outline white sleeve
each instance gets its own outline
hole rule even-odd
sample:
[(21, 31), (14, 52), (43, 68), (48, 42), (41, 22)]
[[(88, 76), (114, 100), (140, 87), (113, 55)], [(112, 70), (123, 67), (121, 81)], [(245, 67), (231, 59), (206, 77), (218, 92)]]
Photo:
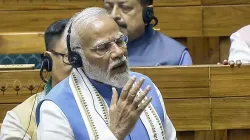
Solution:
[(0, 140), (14, 140), (12, 139), (18, 140), (22, 140), (23, 136), (24, 138), (24, 140), (29, 140), (31, 139), (30, 135), (26, 133), (25, 138), (24, 135), (26, 130), (24, 129), (22, 124), (20, 120), (14, 111), (8, 111), (4, 119), (1, 127)]
[(70, 125), (66, 117), (59, 107), (54, 103), (51, 101), (44, 101), (41, 106), (40, 111), (40, 122), (37, 129), (37, 140), (74, 140), (74, 135)]
[(155, 85), (154, 83), (154, 86), (156, 90), (160, 100), (160, 102), (162, 106), (164, 113), (164, 123), (163, 125), (165, 133), (166, 140), (177, 140), (176, 133), (176, 131), (172, 123), (167, 115), (163, 99), (161, 94), (159, 90)]
[(231, 43), (229, 54), (229, 58), (228, 59), (229, 61), (232, 60), (234, 61), (241, 60), (242, 63), (250, 63), (250, 49), (246, 42), (241, 38), (239, 33), (237, 32), (233, 33), (230, 37)]

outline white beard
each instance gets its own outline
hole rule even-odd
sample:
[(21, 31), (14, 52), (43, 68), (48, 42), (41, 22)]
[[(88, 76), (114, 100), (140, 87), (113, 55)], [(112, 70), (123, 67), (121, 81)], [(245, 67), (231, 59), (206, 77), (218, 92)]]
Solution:
[[(106, 71), (102, 69), (96, 65), (94, 64), (90, 64), (88, 60), (86, 60), (85, 56), (81, 55), (83, 63), (83, 69), (85, 74), (92, 79), (98, 81), (115, 87), (120, 88), (124, 87), (127, 82), (129, 79), (129, 71), (128, 62), (125, 56), (122, 59), (114, 61), (113, 63), (109, 65), (109, 69)], [(122, 73), (112, 73), (111, 75), (110, 68), (113, 66), (118, 63), (122, 62), (125, 61), (126, 61), (127, 67), (126, 71)]]

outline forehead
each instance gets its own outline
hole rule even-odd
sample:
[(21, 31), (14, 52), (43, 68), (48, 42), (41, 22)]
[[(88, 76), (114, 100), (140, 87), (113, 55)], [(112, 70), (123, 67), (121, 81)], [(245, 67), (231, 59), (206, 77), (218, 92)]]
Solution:
[(80, 35), (80, 38), (84, 38), (84, 43), (87, 43), (87, 45), (92, 46), (94, 46), (105, 41), (107, 41), (116, 38), (119, 34), (120, 36), (120, 31), (118, 26), (114, 20), (110, 17), (106, 16), (101, 16), (94, 20), (86, 26), (87, 31), (84, 35)]

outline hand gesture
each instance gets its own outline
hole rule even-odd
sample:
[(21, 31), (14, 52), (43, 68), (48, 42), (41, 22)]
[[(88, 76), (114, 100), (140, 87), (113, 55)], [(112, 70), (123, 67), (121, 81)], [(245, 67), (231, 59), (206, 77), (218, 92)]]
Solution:
[(144, 78), (140, 79), (138, 83), (135, 83), (136, 78), (134, 75), (126, 84), (123, 88), (119, 100), (118, 99), (118, 94), (115, 88), (112, 88), (113, 93), (110, 108), (110, 129), (116, 137), (119, 140), (124, 140), (124, 139), (133, 129), (138, 119), (141, 114), (145, 109), (152, 99), (152, 97), (148, 98), (144, 103), (143, 100), (146, 96), (150, 89), (150, 86), (147, 86), (144, 90), (142, 95), (136, 96), (138, 91), (139, 91), (144, 81)]

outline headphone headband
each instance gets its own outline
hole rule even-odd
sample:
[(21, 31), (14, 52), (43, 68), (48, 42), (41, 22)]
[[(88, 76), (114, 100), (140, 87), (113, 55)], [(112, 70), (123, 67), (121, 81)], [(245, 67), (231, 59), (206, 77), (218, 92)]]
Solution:
[(70, 24), (68, 31), (68, 32), (67, 36), (66, 41), (68, 52), (68, 59), (73, 68), (78, 68), (83, 66), (82, 62), (82, 58), (81, 58), (80, 54), (75, 51), (72, 51), (70, 45), (70, 41), (71, 37), (70, 39), (71, 30), (73, 22), (73, 20)]

